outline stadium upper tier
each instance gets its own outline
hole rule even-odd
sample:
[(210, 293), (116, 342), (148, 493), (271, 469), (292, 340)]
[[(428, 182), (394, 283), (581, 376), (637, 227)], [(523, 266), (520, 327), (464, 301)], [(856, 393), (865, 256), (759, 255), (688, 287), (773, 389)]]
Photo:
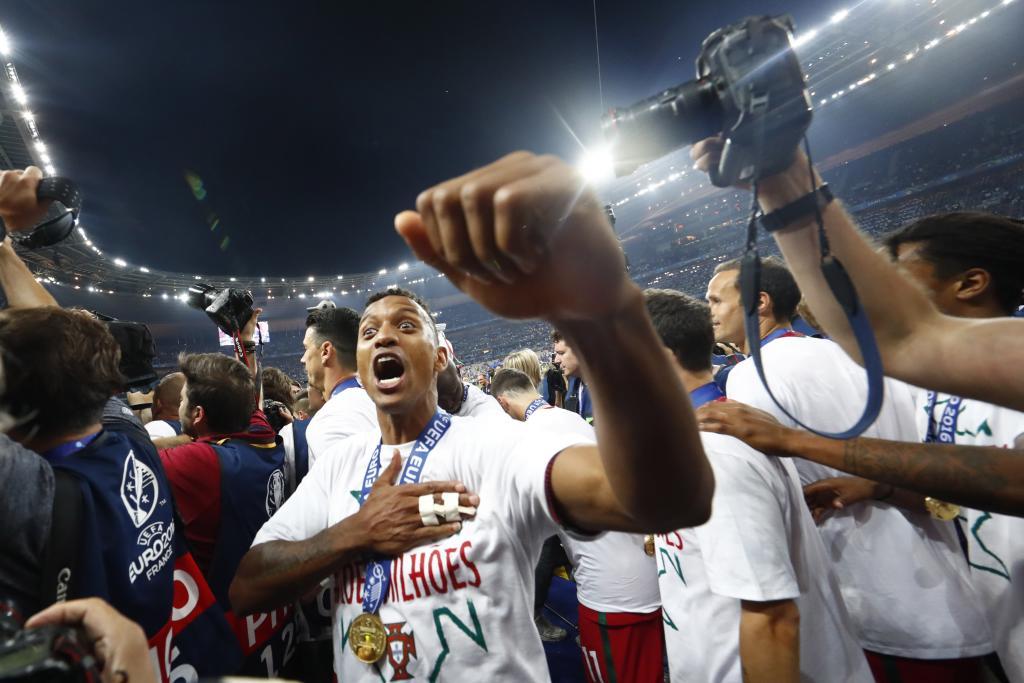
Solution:
[[(901, 3), (866, 0), (797, 29), (794, 42), (805, 69), (816, 112), (810, 139), (823, 169), (831, 172), (843, 198), (853, 203), (879, 198), (884, 185), (907, 179), (893, 170), (907, 160), (888, 160), (889, 167), (858, 162), (984, 109), (994, 108), (1022, 92), (1022, 44), (1017, 35), (1024, 4), (1015, 0), (931, 0)], [(258, 300), (358, 295), (394, 284), (408, 286), (428, 297), (446, 297), (455, 293), (430, 269), (415, 263), (356, 273), (247, 276), (160, 269), (117, 254), (114, 245), (104, 243), (102, 226), (91, 226), (87, 195), (82, 226), (61, 246), (22, 254), (42, 282), (63, 288), (141, 298), (180, 299), (195, 282), (250, 289)], [(706, 178), (692, 171), (685, 148), (644, 166), (629, 177), (597, 184), (601, 197), (616, 208), (619, 233), (635, 271), (673, 258), (665, 246), (681, 240), (702, 243), (717, 226), (735, 219), (735, 203), (747, 204), (738, 194), (710, 186)], [(56, 173), (12, 64), (7, 61), (2, 90), (4, 107), (0, 121), (0, 162), (9, 169), (34, 163)], [(691, 68), (682, 57), (677, 70), (679, 81), (692, 77)], [(936, 165), (927, 162), (912, 180), (916, 182)], [(3, 38), (0, 52), (10, 55)]]

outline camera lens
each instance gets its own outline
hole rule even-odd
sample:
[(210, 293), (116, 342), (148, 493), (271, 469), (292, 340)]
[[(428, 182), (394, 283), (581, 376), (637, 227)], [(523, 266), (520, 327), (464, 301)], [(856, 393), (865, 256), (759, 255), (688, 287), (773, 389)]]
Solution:
[(624, 109), (613, 109), (602, 118), (602, 126), (606, 137), (612, 145), (616, 176), (627, 175), (644, 163), (664, 155), (667, 151), (710, 137), (722, 130), (722, 108), (712, 83), (707, 80), (693, 80), (666, 90)]

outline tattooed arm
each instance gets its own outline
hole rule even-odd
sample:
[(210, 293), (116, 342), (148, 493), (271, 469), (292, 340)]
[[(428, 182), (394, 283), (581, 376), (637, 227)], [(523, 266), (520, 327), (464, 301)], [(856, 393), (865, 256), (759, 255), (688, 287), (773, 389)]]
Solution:
[(890, 441), (866, 438), (835, 440), (783, 426), (767, 413), (740, 403), (726, 402), (707, 404), (698, 411), (699, 429), (735, 436), (762, 453), (781, 456), (797, 456), (864, 478), (882, 482), (942, 500), (992, 512), (1024, 516), (1024, 435), (1018, 436), (1013, 448), (990, 447)]

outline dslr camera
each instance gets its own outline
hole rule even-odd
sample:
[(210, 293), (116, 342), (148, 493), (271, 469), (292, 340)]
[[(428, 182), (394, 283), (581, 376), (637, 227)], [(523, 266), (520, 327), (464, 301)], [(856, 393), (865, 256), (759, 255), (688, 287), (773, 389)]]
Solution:
[(187, 295), (187, 302), (189, 306), (205, 312), (221, 331), (230, 336), (238, 334), (251, 317), (253, 313), (253, 297), (250, 291), (232, 288), (218, 289), (210, 285), (197, 283), (189, 287)]
[(720, 164), (709, 173), (713, 184), (720, 187), (753, 181), (785, 170), (792, 162), (797, 145), (811, 123), (812, 109), (804, 76), (791, 42), (793, 27), (790, 17), (750, 17), (739, 23), (714, 31), (703, 43), (696, 61), (697, 78), (663, 91), (623, 109), (613, 109), (602, 118), (602, 127), (612, 147), (616, 176), (628, 175), (641, 165), (678, 148), (718, 134), (725, 138)]
[(23, 629), (20, 612), (11, 602), (5, 601), (0, 604), (0, 681), (26, 683), (98, 683), (100, 676), (96, 661), (91, 652), (87, 640), (78, 630), (64, 626), (45, 626), (33, 629)]

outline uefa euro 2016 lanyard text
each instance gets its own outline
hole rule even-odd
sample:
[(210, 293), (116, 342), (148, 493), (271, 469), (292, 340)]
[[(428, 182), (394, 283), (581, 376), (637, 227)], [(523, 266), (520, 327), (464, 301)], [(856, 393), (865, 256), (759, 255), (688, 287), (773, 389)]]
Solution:
[[(350, 624), (349, 645), (356, 657), (367, 664), (374, 664), (383, 657), (387, 648), (387, 633), (382, 621), (377, 614), (390, 588), (391, 566), (392, 558), (380, 558), (369, 561), (366, 567), (363, 612)], [(418, 437), (404, 465), (399, 478), (399, 484), (414, 484), (419, 482), (429, 455), (447, 432), (451, 424), (451, 416), (438, 410)], [(368, 464), (360, 496), (360, 506), (364, 503), (382, 470), (381, 459), (382, 442), (378, 444)]]

